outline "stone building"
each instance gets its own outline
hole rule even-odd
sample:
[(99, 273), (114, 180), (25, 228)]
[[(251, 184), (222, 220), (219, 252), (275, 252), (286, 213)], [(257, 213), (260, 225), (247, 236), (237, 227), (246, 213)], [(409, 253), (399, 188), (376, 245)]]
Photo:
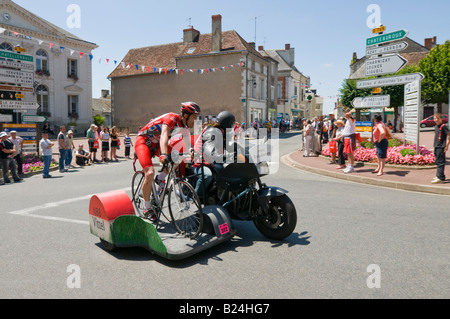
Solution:
[(286, 44), (284, 49), (272, 50), (266, 50), (261, 46), (259, 47), (259, 51), (263, 56), (272, 58), (274, 60), (278, 63), (278, 70), (277, 81), (275, 87), (277, 105), (276, 106), (276, 114), (275, 119), (292, 119), (315, 116), (316, 108), (315, 99), (309, 102), (306, 98), (308, 90), (310, 87), (310, 77), (306, 76), (299, 71), (295, 65), (295, 48), (290, 47), (290, 44)]
[[(37, 102), (40, 107), (28, 109), (12, 106), (8, 109), (0, 108), (0, 114), (13, 114), (13, 122), (20, 125), (23, 114), (31, 115), (40, 114), (45, 115), (50, 123), (55, 126), (75, 124), (75, 129), (83, 133), (92, 121), (92, 68), (89, 56), (98, 45), (84, 40), (74, 35), (28, 11), (10, 0), (0, 0), (0, 51), (4, 54), (20, 54), (27, 58), (31, 64), (26, 70), (18, 70), (32, 79), (29, 84), (22, 85), (26, 93), (12, 90), (15, 83), (3, 83), (3, 94), (18, 93), (25, 95), (21, 100)], [(11, 62), (20, 68), (25, 64), (19, 60), (1, 58), (0, 60)], [(85, 55), (82, 59), (80, 52)]]
[(136, 131), (153, 118), (168, 112), (179, 112), (181, 102), (196, 101), (202, 109), (203, 119), (212, 118), (225, 109), (235, 114), (237, 121), (249, 123), (254, 119), (267, 119), (269, 105), (273, 105), (275, 97), (270, 91), (269, 87), (277, 73), (277, 63), (271, 59), (265, 58), (256, 50), (253, 43), (248, 43), (235, 31), (222, 31), (222, 17), (215, 14), (212, 18), (212, 33), (202, 34), (193, 27), (183, 30), (183, 42), (165, 44), (130, 50), (119, 65), (109, 76), (111, 85), (113, 124), (121, 128)]

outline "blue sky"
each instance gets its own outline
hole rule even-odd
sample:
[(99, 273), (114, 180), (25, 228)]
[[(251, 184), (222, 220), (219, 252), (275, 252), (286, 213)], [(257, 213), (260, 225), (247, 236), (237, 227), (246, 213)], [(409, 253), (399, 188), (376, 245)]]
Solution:
[[(129, 49), (182, 41), (182, 29), (187, 28), (190, 23), (202, 33), (211, 33), (211, 15), (222, 14), (222, 31), (235, 30), (248, 42), (253, 42), (255, 38), (255, 18), (256, 16), (256, 46), (263, 45), (267, 49), (283, 49), (287, 42), (296, 50), (296, 66), (304, 74), (311, 77), (311, 82), (321, 96), (325, 97), (325, 112), (331, 111), (343, 81), (349, 74), (349, 65), (353, 52), (357, 52), (359, 58), (365, 54), (365, 39), (373, 35), (366, 23), (372, 12), (367, 12), (368, 5), (375, 4), (380, 7), (381, 21), (387, 28), (386, 32), (404, 29), (409, 30), (409, 37), (422, 45), (425, 38), (437, 36), (438, 44), (450, 39), (450, 0), (343, 0), (339, 1), (323, 0), (308, 1), (300, 0), (233, 0), (221, 1), (213, 0), (167, 1), (139, 0), (118, 1), (94, 0), (14, 0), (17, 4), (62, 28), (88, 41), (96, 43), (100, 47), (93, 51), (93, 97), (99, 97), (101, 88), (110, 89), (110, 82), (105, 78), (114, 68), (113, 64), (104, 62), (106, 58), (121, 61)], [(77, 4), (81, 10), (81, 28), (68, 28), (67, 21), (69, 15), (66, 8), (71, 4)], [(98, 63), (97, 57), (102, 57), (102, 62)]]

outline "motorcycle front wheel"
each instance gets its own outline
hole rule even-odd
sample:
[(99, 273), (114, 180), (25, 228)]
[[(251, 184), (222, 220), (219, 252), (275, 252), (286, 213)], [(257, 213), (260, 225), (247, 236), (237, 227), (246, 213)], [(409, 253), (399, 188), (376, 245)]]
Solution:
[(272, 197), (269, 202), (269, 207), (267, 215), (260, 219), (255, 220), (254, 223), (257, 229), (265, 236), (271, 239), (278, 240), (282, 240), (292, 234), (297, 224), (297, 215), (295, 207), (293, 203), (287, 195), (284, 195), (280, 197)]

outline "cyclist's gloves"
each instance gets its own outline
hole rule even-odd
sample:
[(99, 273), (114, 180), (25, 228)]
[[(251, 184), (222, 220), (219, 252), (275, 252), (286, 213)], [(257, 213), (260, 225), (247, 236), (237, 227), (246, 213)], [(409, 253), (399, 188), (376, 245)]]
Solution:
[(173, 162), (172, 161), (170, 154), (161, 154), (160, 158), (159, 159), (160, 163), (164, 165), (166, 165)]

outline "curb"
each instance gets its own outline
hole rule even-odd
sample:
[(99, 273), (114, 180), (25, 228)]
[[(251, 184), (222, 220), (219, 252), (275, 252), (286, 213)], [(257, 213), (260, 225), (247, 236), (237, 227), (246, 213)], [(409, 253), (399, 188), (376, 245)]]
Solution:
[(343, 174), (336, 172), (331, 172), (326, 170), (315, 168), (308, 166), (300, 164), (291, 159), (291, 155), (292, 153), (281, 157), (281, 161), (286, 165), (302, 170), (313, 173), (329, 177), (341, 179), (349, 181), (371, 185), (376, 186), (396, 189), (417, 192), (434, 194), (441, 195), (450, 195), (450, 188), (445, 188), (439, 187), (414, 184), (409, 183), (397, 182), (366, 177), (349, 174)]

